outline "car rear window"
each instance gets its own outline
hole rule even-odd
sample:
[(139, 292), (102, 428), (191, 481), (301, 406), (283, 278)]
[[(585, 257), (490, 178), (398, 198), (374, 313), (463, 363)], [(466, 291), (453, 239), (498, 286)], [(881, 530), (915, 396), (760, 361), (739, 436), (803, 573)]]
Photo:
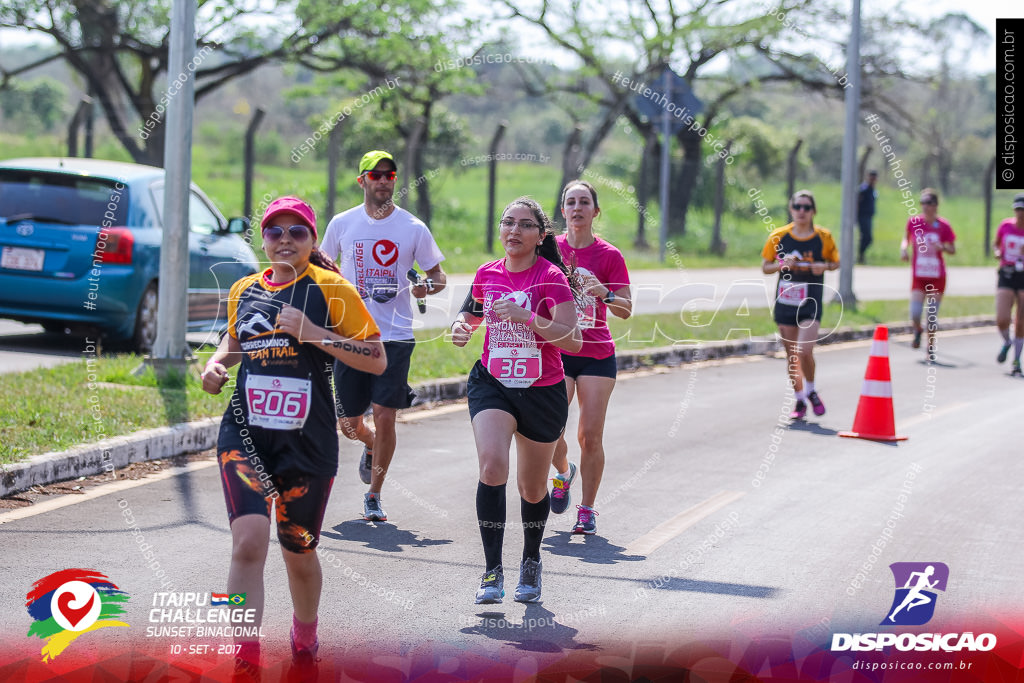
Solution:
[(0, 169), (0, 216), (8, 222), (19, 220), (29, 220), (74, 225), (125, 225), (128, 212), (128, 188), (117, 181), (26, 170)]

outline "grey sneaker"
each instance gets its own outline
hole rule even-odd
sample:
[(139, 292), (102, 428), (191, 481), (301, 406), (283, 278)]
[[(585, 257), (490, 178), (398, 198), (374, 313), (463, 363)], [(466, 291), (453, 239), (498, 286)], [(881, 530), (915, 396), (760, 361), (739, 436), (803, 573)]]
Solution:
[(372, 448), (367, 447), (364, 445), (363, 455), (360, 459), (358, 468), (361, 481), (367, 485), (371, 483), (371, 473), (373, 464), (373, 453)]
[(550, 508), (552, 513), (559, 514), (564, 513), (570, 504), (570, 487), (577, 474), (577, 467), (574, 463), (569, 462), (569, 469), (568, 476), (563, 479), (563, 475), (558, 475), (552, 479), (552, 489), (550, 499)]
[(542, 564), (540, 560), (527, 559), (522, 561), (520, 572), (520, 579), (515, 591), (514, 599), (518, 602), (536, 602), (540, 600), (541, 592), (541, 574)]
[(387, 521), (387, 516), (381, 505), (381, 500), (378, 494), (367, 492), (364, 496), (364, 511), (363, 516), (366, 521)]
[(500, 565), (495, 568), (484, 573), (482, 579), (480, 586), (476, 593), (475, 604), (494, 604), (501, 603), (505, 593), (503, 587), (503, 567)]
[(1011, 343), (1007, 342), (1003, 344), (997, 358), (997, 362), (1002, 363), (1006, 361), (1009, 351), (1011, 347)]
[(591, 535), (596, 534), (596, 516), (599, 514), (592, 508), (580, 505), (577, 505), (578, 514), (577, 521), (572, 531), (573, 534), (580, 534)]

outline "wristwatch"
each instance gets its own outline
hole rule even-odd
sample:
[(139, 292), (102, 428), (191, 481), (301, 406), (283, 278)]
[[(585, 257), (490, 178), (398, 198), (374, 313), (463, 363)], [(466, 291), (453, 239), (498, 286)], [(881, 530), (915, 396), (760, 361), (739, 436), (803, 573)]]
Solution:
[(609, 289), (607, 295), (602, 299), (605, 304), (609, 304), (613, 303), (615, 299), (615, 292)]

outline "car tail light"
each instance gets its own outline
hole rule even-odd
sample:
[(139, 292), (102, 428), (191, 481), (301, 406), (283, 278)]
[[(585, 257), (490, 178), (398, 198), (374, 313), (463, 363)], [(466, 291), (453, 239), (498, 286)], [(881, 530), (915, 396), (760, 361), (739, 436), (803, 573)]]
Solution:
[[(131, 264), (134, 241), (134, 237), (130, 229), (125, 227), (114, 227), (101, 230), (101, 234), (106, 233), (106, 246), (102, 250), (101, 262), (107, 264)], [(98, 237), (97, 251), (102, 247)]]

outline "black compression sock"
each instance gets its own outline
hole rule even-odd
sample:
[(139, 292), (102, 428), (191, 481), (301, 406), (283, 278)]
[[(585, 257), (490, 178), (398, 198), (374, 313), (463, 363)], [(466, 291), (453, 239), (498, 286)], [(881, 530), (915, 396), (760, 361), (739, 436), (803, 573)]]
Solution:
[(524, 529), (524, 544), (523, 559), (529, 559), (540, 560), (540, 548), (546, 523), (550, 510), (550, 498), (547, 493), (542, 500), (536, 503), (530, 503), (521, 498), (521, 512)]
[(481, 537), (483, 545), (487, 570), (493, 569), (502, 563), (502, 549), (506, 515), (506, 484), (491, 486), (478, 481), (478, 486), (476, 498), (476, 506)]

